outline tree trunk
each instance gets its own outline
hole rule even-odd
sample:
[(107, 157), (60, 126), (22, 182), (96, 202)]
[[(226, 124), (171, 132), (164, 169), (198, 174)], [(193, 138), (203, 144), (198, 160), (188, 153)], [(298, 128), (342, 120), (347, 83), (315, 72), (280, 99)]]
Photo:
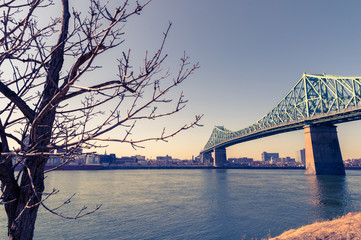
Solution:
[[(9, 240), (31, 240), (33, 237), (35, 227), (35, 223), (40, 202), (42, 197), (42, 193), (44, 189), (44, 170), (46, 159), (42, 157), (37, 157), (37, 159), (33, 158), (29, 158), (26, 162), (29, 168), (31, 174), (32, 182), (27, 172), (23, 172), (20, 186), (20, 190), (17, 203), (16, 217), (8, 227), (9, 233)], [(36, 189), (34, 194), (33, 187)], [(24, 171), (27, 171), (26, 167)]]
[(35, 223), (42, 196), (44, 189), (44, 169), (48, 158), (40, 153), (49, 152), (48, 146), (52, 135), (52, 130), (55, 117), (57, 103), (51, 101), (58, 91), (59, 78), (64, 60), (64, 48), (67, 37), (70, 17), (68, 0), (62, 0), (63, 11), (61, 27), (58, 40), (56, 47), (51, 56), (51, 60), (49, 66), (49, 71), (46, 80), (41, 103), (35, 119), (32, 123), (32, 128), (30, 132), (30, 141), (37, 144), (34, 152), (40, 154), (36, 157), (28, 157), (25, 162), (25, 171), (22, 175), (16, 210), (16, 217), (9, 226), (9, 240), (32, 240), (35, 227)]
[(0, 165), (0, 178), (2, 183), (1, 188), (2, 193), (3, 191), (3, 198), (4, 206), (6, 213), (8, 217), (8, 226), (10, 226), (15, 219), (16, 217), (17, 202), (19, 193), (19, 188), (14, 177), (14, 173), (12, 168), (11, 159), (0, 159), (3, 161)]

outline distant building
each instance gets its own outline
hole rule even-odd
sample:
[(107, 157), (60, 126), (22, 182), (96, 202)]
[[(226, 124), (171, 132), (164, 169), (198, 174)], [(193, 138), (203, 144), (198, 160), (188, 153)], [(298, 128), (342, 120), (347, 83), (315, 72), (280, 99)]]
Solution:
[(281, 164), (284, 165), (292, 166), (296, 166), (296, 162), (294, 158), (288, 157), (284, 157), (286, 158), (281, 158)]
[(172, 157), (167, 155), (165, 156), (157, 156), (156, 159), (158, 161), (172, 161)]
[(173, 160), (171, 156), (165, 155), (167, 156), (157, 156), (156, 159), (157, 164), (162, 165), (167, 165), (172, 164)]
[(279, 158), (272, 158), (270, 162), (270, 164), (275, 165), (277, 165), (281, 163), (281, 159)]
[(199, 155), (200, 159), (200, 163), (206, 165), (212, 165), (214, 160), (212, 154), (210, 153), (206, 153), (208, 154)]
[(58, 149), (55, 151), (59, 154), (63, 154), (62, 153), (64, 154), (69, 153), (73, 155), (75, 154), (80, 155), (83, 153), (83, 149), (79, 148), (73, 149), (75, 148), (70, 148), (72, 149)]
[(114, 154), (105, 155), (107, 154), (103, 155), (98, 155), (99, 157), (99, 163), (103, 165), (107, 165), (114, 164), (116, 161), (116, 155)]
[(120, 158), (116, 158), (115, 163), (118, 164), (123, 164), (127, 165), (129, 164), (131, 165), (137, 163), (137, 159), (134, 157), (130, 157), (124, 156)]
[(297, 162), (301, 162), (304, 166), (305, 164), (305, 148), (302, 149), (298, 151), (297, 152), (296, 158)]
[(136, 156), (132, 156), (132, 158), (136, 159), (136, 162), (142, 161), (146, 161), (145, 160), (146, 157), (141, 155), (134, 155)]
[(85, 164), (88, 165), (99, 165), (100, 163), (100, 155), (96, 154), (86, 154), (85, 157)]
[(58, 149), (54, 151), (51, 152), (55, 154), (54, 155), (50, 155), (47, 162), (47, 165), (57, 165), (62, 164), (66, 162), (70, 165), (79, 165), (85, 163), (85, 154), (84, 156), (83, 151), (80, 147), (76, 149)]
[(352, 165), (350, 166), (357, 166), (357, 167), (361, 166), (361, 159), (352, 159), (350, 161), (349, 159), (349, 163)]
[(262, 161), (271, 161), (272, 158), (279, 158), (279, 153), (271, 153), (263, 152), (261, 156), (262, 157)]
[(250, 158), (244, 157), (242, 158), (230, 158), (228, 159), (229, 163), (239, 165), (252, 165), (253, 161), (253, 158)]
[(194, 161), (200, 163), (201, 163), (201, 156), (199, 153), (199, 155), (195, 157)]

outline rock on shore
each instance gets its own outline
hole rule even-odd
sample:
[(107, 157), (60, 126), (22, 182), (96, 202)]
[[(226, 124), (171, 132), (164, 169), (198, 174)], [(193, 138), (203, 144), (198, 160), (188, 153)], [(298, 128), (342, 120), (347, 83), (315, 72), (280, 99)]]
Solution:
[(361, 212), (359, 213), (350, 213), (340, 218), (331, 221), (317, 222), (310, 225), (304, 226), (298, 229), (289, 230), (285, 232), (279, 236), (269, 239), (272, 240), (321, 240), (325, 239), (330, 240), (361, 240)]

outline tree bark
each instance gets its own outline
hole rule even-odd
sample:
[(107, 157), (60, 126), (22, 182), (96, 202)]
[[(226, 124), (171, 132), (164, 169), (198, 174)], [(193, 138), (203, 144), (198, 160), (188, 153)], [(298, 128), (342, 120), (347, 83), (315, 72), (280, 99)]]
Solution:
[(39, 206), (44, 188), (44, 168), (46, 160), (41, 157), (35, 159), (29, 159), (25, 162), (31, 166), (29, 166), (30, 178), (27, 172), (23, 173), (21, 181), (20, 189), (18, 197), (16, 213), (16, 217), (9, 228), (9, 240), (28, 240), (33, 238), (34, 231), (35, 227), (35, 223)]
[[(10, 227), (16, 217), (16, 212), (19, 193), (20, 190), (18, 186), (14, 177), (14, 173), (12, 168), (11, 159), (5, 159), (7, 158), (1, 160), (3, 161), (0, 165), (0, 171), (1, 169), (0, 175), (1, 183), (2, 181), (1, 189), (3, 193), (3, 198), (5, 210), (8, 217), (8, 231), (9, 229), (10, 231), (9, 225)], [(9, 231), (8, 232), (9, 235)]]

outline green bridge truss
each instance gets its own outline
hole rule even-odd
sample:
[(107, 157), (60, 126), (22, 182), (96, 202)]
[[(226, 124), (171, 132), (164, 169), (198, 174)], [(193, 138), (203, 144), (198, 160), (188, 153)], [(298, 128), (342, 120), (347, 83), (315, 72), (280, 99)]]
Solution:
[(291, 90), (276, 106), (276, 107), (255, 123), (246, 128), (236, 131), (231, 131), (226, 129), (222, 126), (216, 126), (213, 130), (211, 136), (202, 152), (206, 152), (218, 146), (229, 146), (241, 142), (242, 137), (257, 135), (257, 138), (282, 132), (300, 129), (305, 125), (309, 124), (330, 122), (335, 123), (361, 119), (361, 77), (345, 77), (328, 75), (308, 74), (303, 74), (302, 77)]

